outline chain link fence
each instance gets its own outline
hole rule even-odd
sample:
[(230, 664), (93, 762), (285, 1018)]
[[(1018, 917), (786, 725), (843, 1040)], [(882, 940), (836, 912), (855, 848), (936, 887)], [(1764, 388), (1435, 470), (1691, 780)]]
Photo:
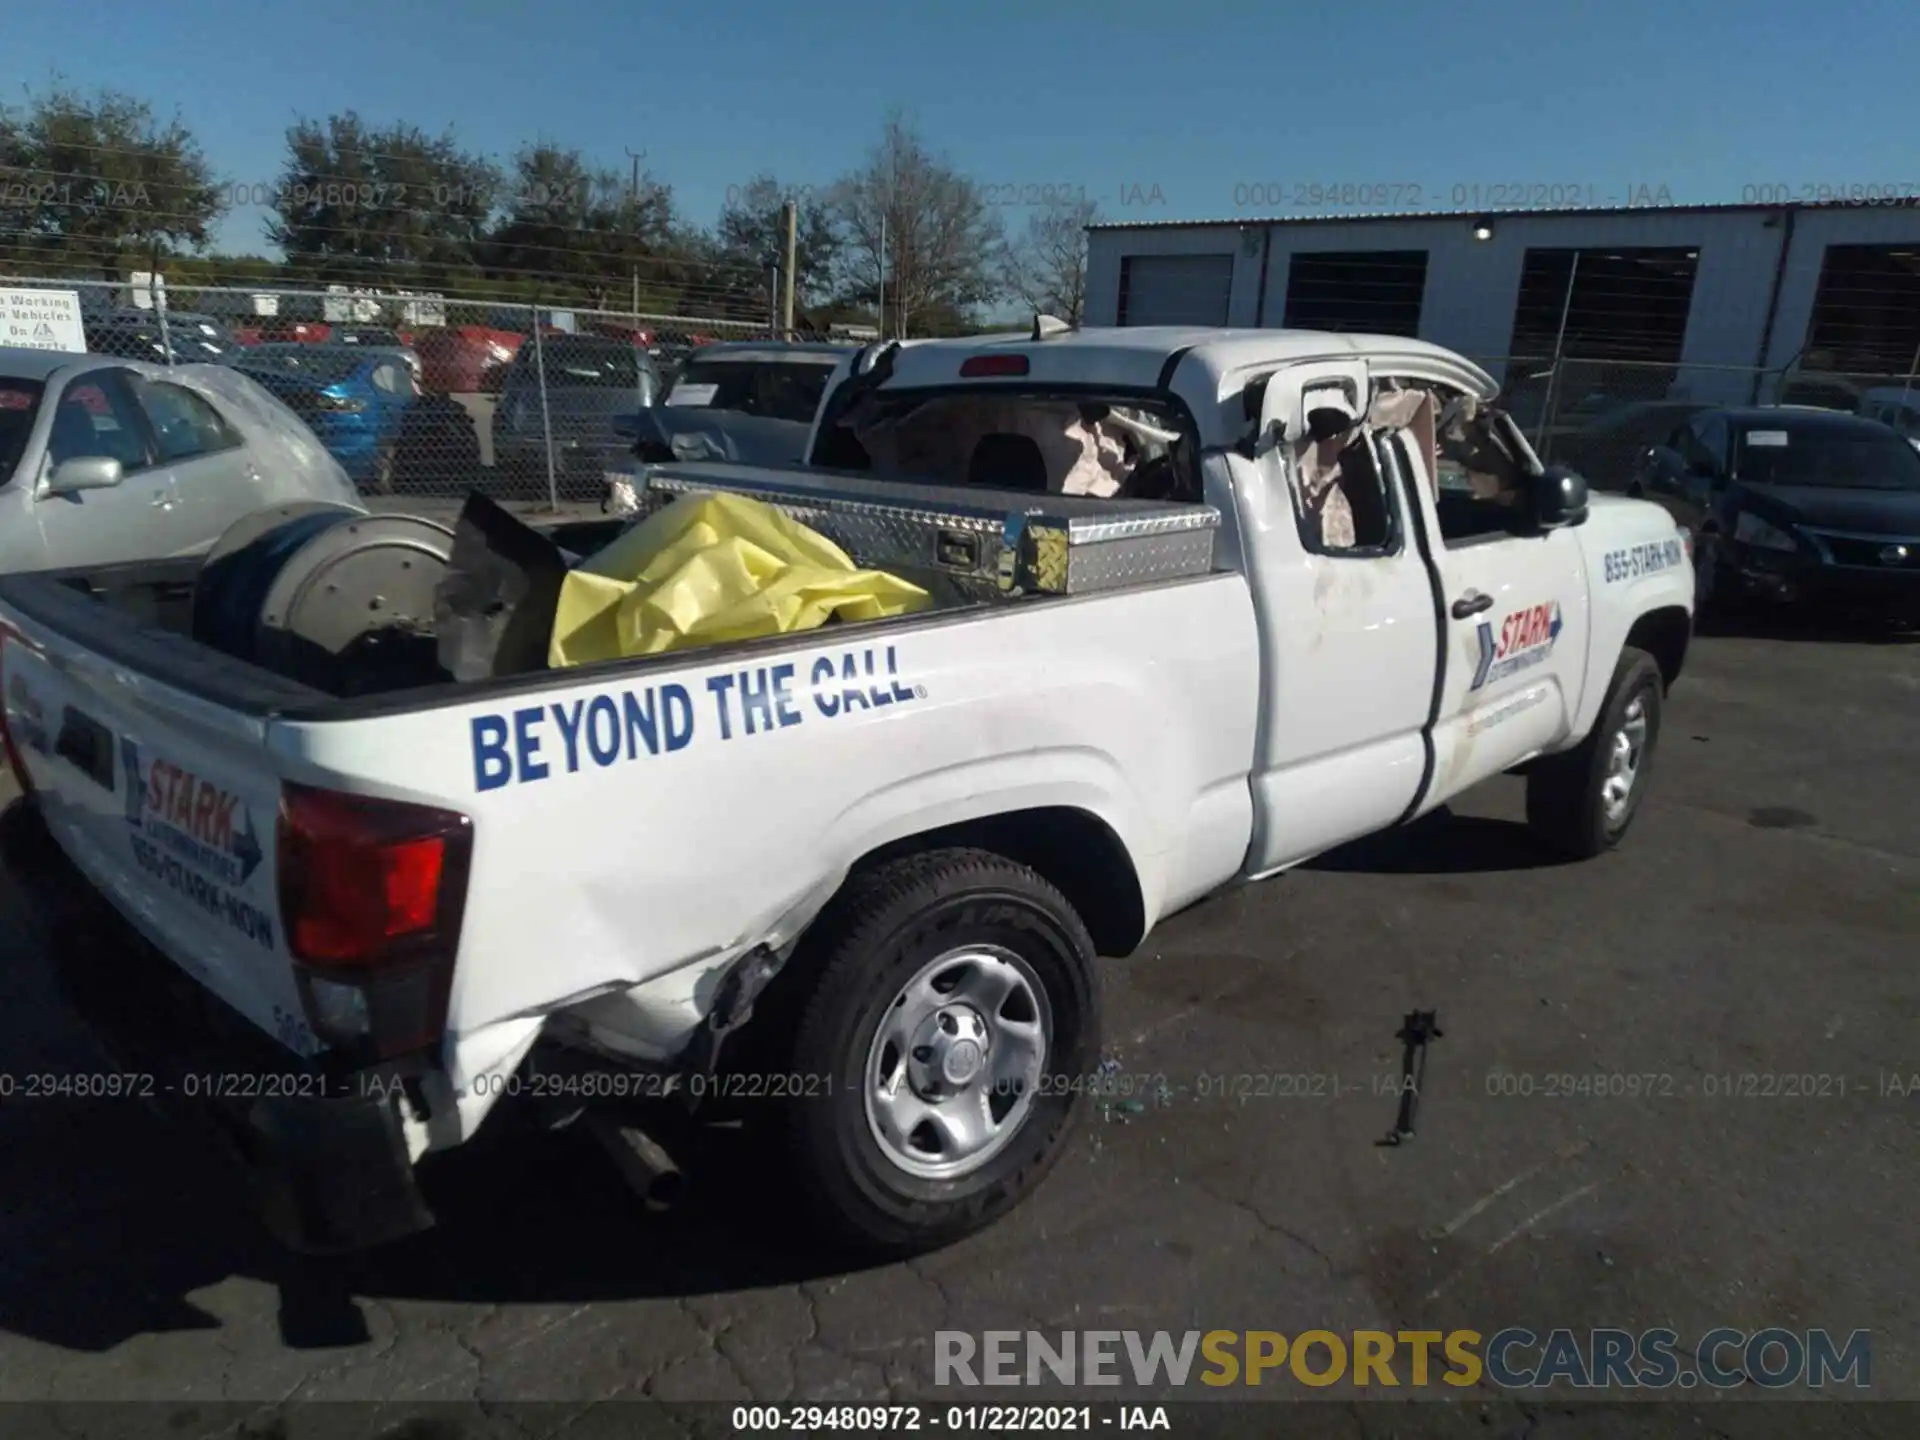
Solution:
[[(615, 429), (618, 419), (659, 399), (692, 349), (714, 341), (768, 338), (775, 325), (715, 317), (554, 306), (406, 290), (257, 288), (235, 285), (190, 285), (139, 274), (126, 281), (0, 277), (0, 288), (75, 292), (88, 351), (165, 365), (216, 364), (236, 367), (288, 402), (368, 497), (460, 498), (476, 488), (501, 500), (596, 505), (606, 497), (606, 472), (625, 463), (632, 444)], [(1865, 414), (1920, 440), (1920, 379), (1911, 373), (1847, 374), (1800, 362), (1784, 371), (1564, 355), (1475, 357), (1501, 383), (1501, 399), (1545, 459), (1574, 465), (1600, 488), (1624, 488), (1648, 447), (1664, 443), (1697, 411), (1712, 405), (1807, 404)]]
[(1500, 404), (1514, 416), (1544, 461), (1571, 464), (1599, 488), (1626, 488), (1647, 448), (1666, 443), (1696, 412), (1719, 405), (1808, 405), (1854, 413), (1887, 423), (1908, 437), (1920, 442), (1920, 374), (1843, 372), (1796, 365), (1783, 370), (1569, 357), (1479, 357), (1477, 362), (1501, 383)]
[(0, 288), (75, 292), (88, 351), (162, 365), (213, 364), (236, 367), (287, 403), (337, 459), (364, 495), (460, 498), (476, 488), (502, 500), (598, 503), (606, 494), (605, 472), (624, 461), (632, 443), (615, 433), (616, 419), (658, 401), (693, 348), (717, 341), (767, 338), (773, 326), (705, 316), (552, 306), (418, 292), (188, 285), (143, 275), (128, 281), (0, 278)]

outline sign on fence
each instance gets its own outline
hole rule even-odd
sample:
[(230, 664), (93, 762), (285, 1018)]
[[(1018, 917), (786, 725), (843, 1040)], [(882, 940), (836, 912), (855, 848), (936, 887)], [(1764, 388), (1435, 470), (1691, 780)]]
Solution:
[(87, 348), (77, 291), (68, 290), (0, 289), (0, 346), (86, 353)]

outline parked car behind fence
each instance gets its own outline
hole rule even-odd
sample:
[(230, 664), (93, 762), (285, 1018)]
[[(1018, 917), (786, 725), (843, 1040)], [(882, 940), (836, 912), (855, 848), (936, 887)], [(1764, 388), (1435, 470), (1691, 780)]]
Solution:
[(237, 519), (269, 505), (302, 499), (354, 504), (357, 496), (341, 467), (283, 404), (232, 368), (208, 365), (165, 367), (115, 356), (0, 348), (0, 572), (117, 563), (191, 553), (207, 548)]
[(417, 400), (418, 389), (399, 351), (342, 345), (273, 344), (245, 350), (235, 367), (285, 402), (307, 424), (360, 488), (389, 494), (395, 488), (396, 452), (405, 410)]
[(654, 404), (660, 389), (657, 369), (645, 351), (626, 341), (589, 336), (543, 334), (539, 343), (523, 343), (506, 375), (491, 425), (495, 464), (509, 483), (545, 490), (550, 453), (556, 487), (565, 498), (599, 500), (605, 492), (607, 472), (626, 463), (629, 442), (614, 432), (614, 418)]

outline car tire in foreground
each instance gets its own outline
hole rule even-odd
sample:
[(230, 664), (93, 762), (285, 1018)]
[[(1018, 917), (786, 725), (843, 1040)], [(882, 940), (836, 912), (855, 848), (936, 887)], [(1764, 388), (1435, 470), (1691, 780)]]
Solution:
[(1622, 651), (1601, 714), (1587, 738), (1572, 750), (1546, 758), (1529, 772), (1526, 799), (1528, 824), (1542, 843), (1571, 858), (1592, 858), (1617, 845), (1629, 829), (1647, 785), (1661, 729), (1664, 681), (1654, 657), (1630, 646)]
[(910, 855), (855, 877), (823, 912), (789, 967), (801, 987), (788, 1059), (792, 1099), (781, 1116), (793, 1168), (811, 1211), (833, 1239), (867, 1253), (906, 1254), (933, 1249), (992, 1224), (1034, 1188), (1060, 1157), (1080, 1108), (1084, 1083), (1099, 1057), (1099, 1006), (1094, 947), (1085, 926), (1062, 894), (1033, 870), (987, 851), (957, 848)]

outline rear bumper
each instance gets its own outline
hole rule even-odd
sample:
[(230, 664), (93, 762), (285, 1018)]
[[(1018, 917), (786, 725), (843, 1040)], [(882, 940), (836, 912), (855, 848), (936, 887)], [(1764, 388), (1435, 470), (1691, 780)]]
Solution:
[(308, 1253), (336, 1253), (380, 1244), (429, 1228), (434, 1220), (419, 1192), (402, 1122), (407, 1082), (399, 1073), (331, 1072), (304, 1062), (191, 980), (128, 924), (58, 849), (28, 797), (0, 812), (0, 864), (9, 872), (42, 952), (49, 958), (62, 999), (112, 1061), (128, 1075), (143, 1077), (141, 1093), (178, 1118), (211, 1128), (255, 1189), (267, 1227), (283, 1244)]

